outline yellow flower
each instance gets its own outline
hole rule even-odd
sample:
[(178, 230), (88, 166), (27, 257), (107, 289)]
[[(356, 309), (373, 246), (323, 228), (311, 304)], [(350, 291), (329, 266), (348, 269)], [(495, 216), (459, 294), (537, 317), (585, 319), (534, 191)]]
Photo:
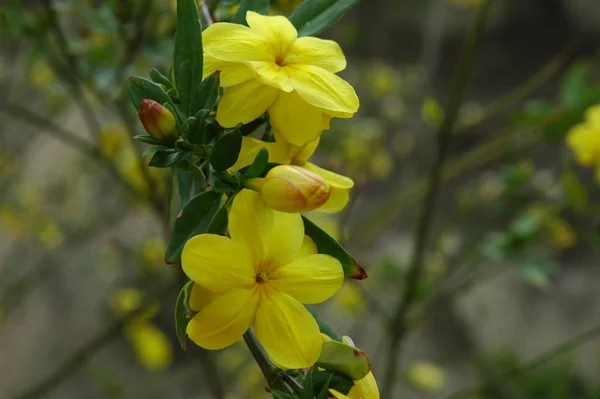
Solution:
[(600, 183), (600, 104), (589, 108), (586, 112), (586, 122), (573, 126), (568, 133), (566, 138), (567, 144), (575, 154), (577, 161), (584, 166), (592, 166), (596, 168), (596, 178)]
[(218, 106), (217, 121), (224, 127), (233, 127), (240, 123), (247, 123), (257, 118), (268, 110), (271, 124), (290, 142), (296, 145), (303, 145), (318, 138), (321, 131), (328, 128), (331, 117), (349, 118), (358, 110), (359, 101), (352, 86), (335, 74), (346, 68), (346, 60), (339, 45), (333, 41), (310, 37), (298, 37), (297, 31), (287, 18), (280, 16), (264, 16), (248, 10), (246, 17), (249, 27), (230, 23), (216, 23), (207, 28), (203, 34), (205, 57), (204, 76), (220, 70), (220, 85), (227, 88)]
[(187, 276), (195, 282), (190, 301), (190, 308), (198, 312), (188, 324), (187, 334), (196, 344), (207, 349), (221, 349), (235, 343), (252, 325), (258, 340), (274, 363), (283, 368), (299, 369), (312, 366), (319, 357), (321, 350), (321, 339), (317, 323), (301, 303), (313, 304), (320, 303), (333, 296), (343, 283), (343, 271), (340, 263), (330, 256), (316, 253), (316, 246), (309, 240), (305, 239), (303, 223), (300, 215), (274, 211), (266, 205), (259, 194), (250, 190), (242, 190), (235, 198), (229, 216), (229, 230), (231, 238), (210, 234), (197, 235), (187, 242), (182, 253), (182, 267)]
[(126, 329), (127, 336), (132, 344), (138, 362), (147, 369), (154, 371), (159, 371), (168, 368), (173, 362), (173, 348), (170, 340), (163, 331), (154, 325), (148, 322), (135, 322), (128, 325)]
[(59, 225), (54, 221), (50, 219), (43, 219), (38, 222), (37, 237), (41, 244), (48, 249), (55, 249), (59, 247), (64, 241), (64, 235)]
[(275, 142), (265, 142), (249, 137), (244, 137), (242, 143), (242, 148), (238, 159), (236, 163), (231, 169), (238, 170), (251, 164), (259, 150), (263, 147), (267, 149), (269, 153), (269, 162), (286, 165), (290, 164), (299, 166), (322, 177), (328, 183), (330, 190), (329, 199), (321, 206), (318, 209), (325, 212), (338, 212), (346, 206), (349, 200), (349, 191), (354, 186), (354, 182), (350, 178), (340, 175), (319, 167), (308, 161), (318, 146), (319, 139), (307, 143), (301, 146), (297, 146), (289, 142), (275, 129), (274, 133), (276, 140)]
[[(372, 372), (369, 372), (365, 377), (357, 381), (354, 381), (354, 385), (347, 395), (341, 393), (333, 389), (329, 390), (335, 399), (379, 399), (380, 397), (377, 383)], [(355, 345), (349, 337), (343, 335), (342, 342), (355, 348)]]
[(407, 377), (411, 384), (420, 390), (432, 393), (438, 392), (444, 387), (446, 380), (446, 374), (443, 368), (438, 365), (438, 364), (430, 362), (417, 362), (410, 367), (407, 373)]
[(325, 204), (329, 198), (330, 194), (330, 189), (328, 183), (319, 175), (299, 166), (293, 165), (279, 165), (270, 170), (267, 174), (265, 178), (256, 178), (245, 181), (245, 186), (261, 193), (265, 201), (272, 209), (283, 212), (293, 213), (306, 212), (317, 208)]

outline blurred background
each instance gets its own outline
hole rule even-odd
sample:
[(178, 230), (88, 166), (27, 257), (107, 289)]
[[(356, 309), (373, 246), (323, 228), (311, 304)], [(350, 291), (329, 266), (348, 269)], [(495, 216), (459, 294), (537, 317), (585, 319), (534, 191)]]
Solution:
[[(423, 210), (440, 130), (462, 43), (484, 0), (363, 0), (323, 36), (340, 42), (349, 62), (342, 76), (357, 88), (362, 108), (353, 119), (335, 121), (314, 158), (320, 165), (355, 179), (352, 203), (339, 215), (309, 214), (310, 218), (344, 243), (370, 274), (366, 281), (348, 281), (336, 296), (317, 308), (324, 319), (368, 353), (381, 389), (393, 356), (400, 362), (384, 398), (578, 399), (600, 397), (600, 304), (599, 233), (600, 133), (600, 105), (600, 4), (593, 0), (496, 0), (492, 6), (452, 134), (448, 156), (441, 165), (442, 184), (435, 206)], [(180, 286), (177, 270), (163, 261), (169, 227), (171, 180), (168, 170), (147, 168), (142, 147), (131, 138), (143, 131), (125, 90), (125, 80), (132, 73), (147, 77), (149, 68), (170, 69), (175, 19), (175, 0), (2, 0), (0, 6), (0, 398), (268, 398), (261, 373), (242, 344), (217, 352), (204, 351), (190, 343), (183, 354), (174, 333), (173, 309)], [(431, 216), (431, 234), (423, 250), (423, 267), (416, 281), (408, 271), (414, 263), (415, 226), (423, 222), (423, 213)], [(401, 352), (390, 351), (389, 341), (398, 331), (394, 320), (406, 288), (415, 293), (410, 305), (401, 311), (406, 333), (401, 335)], [(226, 21), (236, 9), (236, 1), (222, 0), (212, 17)], [(273, 13), (288, 14), (300, 1), (272, 0)]]

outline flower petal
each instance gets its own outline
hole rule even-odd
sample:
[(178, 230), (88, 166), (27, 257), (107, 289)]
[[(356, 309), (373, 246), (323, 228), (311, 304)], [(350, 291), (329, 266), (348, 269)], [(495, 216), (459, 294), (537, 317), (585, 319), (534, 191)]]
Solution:
[(290, 263), (280, 267), (273, 272), (269, 274), (269, 284), (279, 290), (293, 297), (302, 303), (313, 304), (324, 302), (335, 294), (343, 284), (344, 274), (342, 266), (338, 260), (328, 255), (320, 254), (315, 254), (297, 258)]
[(319, 175), (325, 179), (331, 186), (339, 188), (350, 189), (355, 186), (353, 180), (347, 177), (330, 171), (320, 167), (310, 162), (306, 162), (301, 166)]
[(284, 56), (297, 38), (297, 31), (288, 19), (282, 16), (265, 16), (249, 10), (246, 15), (246, 20), (251, 29), (265, 38), (268, 43), (273, 59), (282, 60)]
[(283, 153), (287, 155), (291, 160), (284, 163), (302, 163), (309, 159), (313, 154), (317, 148), (320, 140), (320, 136), (316, 139), (307, 143), (303, 145), (299, 146), (292, 144), (286, 140), (279, 131), (275, 130), (273, 131), (276, 142), (275, 142), (278, 149), (278, 153)]
[(288, 65), (286, 67), (294, 88), (303, 99), (312, 105), (331, 112), (354, 113), (359, 109), (359, 100), (352, 86), (340, 77), (322, 68), (310, 65)]
[(204, 56), (204, 61), (203, 80), (216, 71), (220, 71), (219, 83), (221, 87), (227, 87), (239, 84), (254, 78), (256, 73), (244, 63), (234, 63), (220, 60), (205, 53)]
[(285, 369), (298, 369), (311, 367), (319, 358), (322, 347), (321, 338), (318, 325), (312, 316), (300, 302), (290, 296), (271, 287), (267, 284), (263, 284), (264, 289), (256, 313), (254, 328), (257, 338), (267, 353), (270, 359), (278, 366)]
[(304, 238), (299, 254), (298, 252), (298, 257), (302, 257), (318, 253), (318, 250), (316, 245), (312, 239), (307, 235), (305, 235)]
[(235, 198), (229, 216), (229, 232), (234, 241), (243, 242), (253, 250), (253, 264), (269, 268), (274, 267), (288, 263), (296, 257), (302, 245), (304, 236), (304, 226), (300, 215), (275, 211), (268, 207), (259, 193), (244, 188)]
[(191, 238), (185, 245), (181, 257), (183, 271), (194, 282), (217, 293), (222, 293), (238, 288), (251, 287), (256, 281), (249, 248), (226, 237), (212, 234), (202, 234)]
[(201, 347), (208, 349), (221, 349), (230, 345), (237, 341), (248, 329), (254, 319), (259, 299), (258, 287), (252, 287), (254, 288), (234, 290), (217, 298), (200, 312), (194, 316), (188, 325), (186, 331), (191, 340)]
[(330, 196), (326, 203), (319, 207), (318, 210), (327, 213), (335, 213), (340, 211), (345, 208), (349, 201), (350, 197), (349, 193), (350, 193), (349, 189), (338, 188), (330, 186)]
[(323, 120), (323, 112), (318, 108), (311, 105), (304, 100), (295, 91), (290, 93), (281, 92), (278, 97), (270, 107), (268, 111), (273, 128), (278, 131), (285, 140), (297, 146), (301, 146), (318, 138), (320, 134)]
[(359, 398), (379, 399), (380, 397), (378, 388), (377, 383), (372, 372), (369, 372), (365, 377), (360, 380), (356, 381), (349, 393), (350, 398)]
[(279, 92), (278, 90), (265, 85), (256, 79), (252, 79), (241, 84), (229, 87), (221, 99), (218, 106), (216, 118), (220, 125), (227, 128), (234, 127), (240, 123), (248, 123), (254, 120), (263, 114), (273, 103), (276, 99)]
[(322, 168), (310, 162), (306, 162), (301, 166), (321, 176), (327, 181), (330, 186), (330, 196), (326, 203), (319, 208), (320, 211), (331, 213), (338, 212), (344, 208), (349, 201), (349, 190), (354, 186), (354, 182), (350, 178), (343, 176)]
[(220, 295), (213, 292), (209, 290), (198, 284), (193, 284), (188, 301), (190, 309), (196, 312), (199, 312), (220, 296)]
[(239, 170), (251, 164), (259, 151), (263, 147), (267, 149), (269, 153), (269, 162), (284, 164), (289, 164), (290, 160), (288, 156), (283, 153), (277, 144), (273, 142), (266, 142), (250, 137), (244, 136), (242, 139), (242, 147), (237, 162), (229, 169), (233, 171)]
[(313, 65), (324, 69), (330, 72), (335, 73), (340, 71), (346, 68), (346, 59), (339, 45), (335, 42), (331, 40), (326, 40), (314, 37), (307, 36), (296, 39), (293, 44), (287, 56), (284, 61), (284, 64), (304, 64)]
[(353, 399), (351, 397), (341, 393), (338, 391), (334, 389), (329, 389), (329, 393), (336, 399)]
[(285, 68), (281, 67), (275, 63), (271, 62), (257, 61), (248, 62), (249, 67), (252, 69), (258, 79), (265, 84), (272, 87), (286, 92), (290, 92), (293, 90), (293, 86)]
[(215, 23), (205, 29), (203, 33), (203, 46), (204, 52), (220, 60), (233, 62), (244, 63), (248, 61), (274, 61), (274, 58), (264, 36), (245, 26), (239, 24), (229, 23)]

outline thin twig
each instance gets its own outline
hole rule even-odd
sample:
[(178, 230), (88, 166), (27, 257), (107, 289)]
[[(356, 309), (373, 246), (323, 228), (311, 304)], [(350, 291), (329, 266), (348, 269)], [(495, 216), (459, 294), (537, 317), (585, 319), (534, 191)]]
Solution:
[(505, 372), (493, 380), (487, 381), (480, 385), (462, 390), (451, 395), (446, 399), (458, 399), (471, 397), (485, 390), (490, 386), (498, 384), (532, 371), (546, 364), (559, 356), (566, 354), (595, 339), (600, 338), (600, 326), (596, 326), (578, 335), (525, 363), (523, 365), (517, 366)]
[(158, 300), (159, 300), (170, 294), (175, 286), (172, 281), (164, 286), (143, 305), (138, 309), (128, 314), (122, 318), (115, 320), (91, 339), (55, 368), (53, 372), (47, 377), (33, 386), (14, 396), (13, 399), (38, 399), (47, 395), (53, 391), (89, 360), (101, 349), (107, 344), (116, 338), (119, 337), (124, 326), (135, 317), (143, 313)]
[(408, 329), (407, 314), (418, 295), (418, 288), (424, 264), (426, 248), (432, 224), (436, 204), (442, 180), (442, 169), (449, 147), (450, 140), (470, 74), (479, 40), (483, 33), (488, 14), (492, 1), (490, 0), (481, 6), (476, 20), (464, 43), (457, 73), (453, 81), (451, 92), (445, 115), (444, 121), (438, 133), (438, 145), (436, 158), (431, 172), (428, 190), (415, 233), (415, 247), (411, 264), (406, 279), (405, 289), (396, 307), (389, 329), (390, 350), (385, 374), (382, 386), (382, 397), (393, 397), (393, 390), (399, 362), (401, 343)]

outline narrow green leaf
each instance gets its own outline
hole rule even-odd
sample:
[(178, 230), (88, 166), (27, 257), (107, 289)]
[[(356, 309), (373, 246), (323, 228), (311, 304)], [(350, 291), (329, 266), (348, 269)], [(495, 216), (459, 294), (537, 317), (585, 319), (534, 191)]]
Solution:
[(176, 87), (186, 116), (190, 116), (200, 109), (201, 105), (198, 96), (198, 89), (202, 80), (203, 66), (202, 29), (199, 18), (196, 0), (177, 0), (177, 18), (174, 49), (174, 74)]
[(313, 381), (316, 391), (320, 392), (318, 398), (326, 398), (329, 396), (323, 396), (323, 393), (327, 393), (329, 388), (332, 388), (343, 394), (348, 394), (348, 393), (354, 384), (353, 380), (344, 374), (337, 372), (326, 370), (315, 371), (313, 375)]
[(171, 99), (161, 86), (147, 79), (136, 76), (130, 76), (127, 81), (127, 86), (131, 101), (138, 111), (140, 110), (140, 104), (143, 99), (151, 99), (163, 105), (167, 104), (174, 105)]
[(329, 386), (330, 386), (333, 375), (333, 373), (331, 373), (328, 378), (322, 386), (317, 396), (316, 394), (316, 399), (327, 399), (330, 397), (329, 392)]
[(585, 100), (587, 90), (589, 86), (590, 70), (590, 64), (586, 62), (580, 62), (574, 64), (567, 72), (564, 77), (560, 87), (559, 94), (560, 102), (568, 108), (576, 108), (582, 105)]
[(236, 13), (232, 18), (231, 22), (244, 25), (247, 25), (246, 19), (246, 15), (247, 11), (254, 11), (258, 13), (263, 15), (267, 15), (269, 8), (269, 0), (242, 0)]
[(223, 171), (234, 165), (238, 158), (241, 150), (242, 140), (242, 135), (239, 129), (234, 129), (221, 137), (212, 150), (210, 162), (216, 171)]
[(570, 205), (574, 212), (580, 215), (584, 215), (589, 203), (588, 198), (588, 192), (584, 185), (579, 180), (575, 174), (570, 170), (565, 170), (562, 175), (562, 182), (566, 197)]
[(290, 17), (290, 20), (297, 29), (300, 36), (310, 36), (315, 35), (321, 32), (341, 18), (350, 8), (357, 4), (359, 0), (304, 0)]
[(222, 194), (231, 193), (235, 191), (236, 191), (236, 187), (232, 186), (231, 184), (220, 179), (217, 179), (212, 182), (211, 186), (214, 191)]
[(171, 150), (170, 148), (163, 145), (151, 145), (143, 151), (142, 156), (142, 158), (144, 158), (148, 155), (158, 151), (167, 150), (167, 151)]
[(312, 368), (303, 381), (303, 390), (301, 394), (300, 395), (300, 399), (314, 399), (315, 395), (314, 389), (313, 378), (314, 368)]
[(200, 104), (201, 104), (200, 109), (212, 110), (217, 100), (219, 92), (219, 88), (218, 81), (214, 73), (208, 77), (199, 84), (196, 95)]
[(272, 394), (275, 399), (295, 399), (293, 398), (295, 397), (288, 393), (280, 391), (272, 391)]
[(342, 342), (342, 336), (333, 330), (327, 323), (322, 320), (316, 311), (313, 307), (309, 305), (305, 305), (305, 307), (311, 314), (316, 321), (319, 327), (320, 331), (324, 334), (328, 336), (335, 341)]
[(188, 304), (191, 291), (193, 285), (193, 281), (188, 281), (181, 290), (178, 296), (175, 307), (175, 323), (176, 335), (182, 349), (184, 351), (186, 350), (187, 338), (186, 329), (189, 322), (191, 318), (188, 315)]
[(348, 376), (353, 380), (359, 380), (365, 377), (370, 372), (370, 365), (366, 354), (360, 350), (349, 345), (334, 341), (323, 342), (321, 354), (317, 362), (317, 366), (327, 370), (340, 372)]
[(319, 253), (330, 255), (340, 261), (344, 270), (345, 275), (351, 278), (360, 280), (365, 279), (368, 277), (367, 273), (362, 267), (345, 249), (345, 248), (334, 239), (304, 216), (302, 216), (304, 222), (305, 232), (316, 244)]
[(214, 191), (206, 191), (192, 198), (183, 208), (177, 217), (167, 247), (166, 259), (168, 263), (176, 262), (179, 258), (185, 244), (189, 238), (199, 234), (205, 233), (214, 214), (218, 210), (221, 200), (221, 194)]
[(172, 88), (171, 82), (170, 81), (168, 77), (161, 73), (158, 69), (154, 68), (153, 67), (150, 71), (150, 76), (153, 82), (162, 85), (168, 89)]
[(193, 144), (205, 144), (206, 140), (206, 119), (210, 112), (208, 109), (203, 109), (194, 114), (194, 121), (187, 130), (187, 137), (189, 141)]
[(165, 140), (163, 140), (157, 139), (149, 135), (137, 135), (132, 138), (143, 143), (154, 145), (160, 145), (167, 146), (172, 145), (172, 142)]
[(255, 158), (249, 168), (244, 172), (243, 176), (245, 179), (249, 179), (254, 178), (260, 176), (265, 169), (268, 163), (269, 157), (268, 150), (263, 146), (258, 152)]

